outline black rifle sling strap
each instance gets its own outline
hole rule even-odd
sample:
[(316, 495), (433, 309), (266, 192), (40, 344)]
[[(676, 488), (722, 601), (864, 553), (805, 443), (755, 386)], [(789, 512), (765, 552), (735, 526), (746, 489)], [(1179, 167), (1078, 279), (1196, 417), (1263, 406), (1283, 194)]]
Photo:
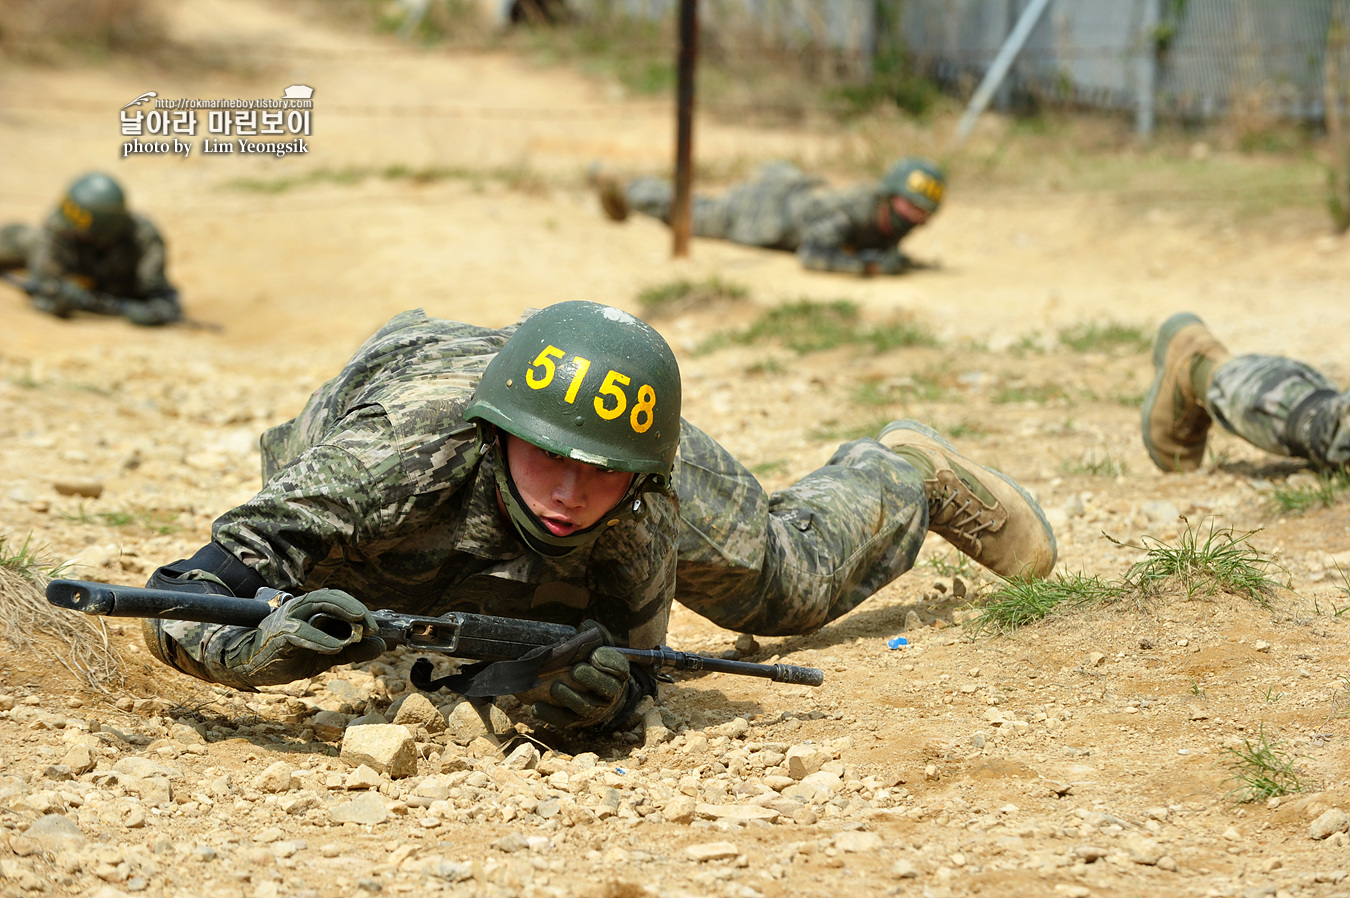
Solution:
[(487, 698), (524, 693), (542, 684), (540, 674), (555, 671), (589, 657), (590, 652), (605, 640), (599, 629), (586, 629), (563, 643), (537, 648), (517, 659), (476, 663), (445, 677), (431, 680), (432, 664), (427, 658), (418, 658), (410, 672), (410, 683), (420, 691), (436, 691), (446, 689), (468, 698)]

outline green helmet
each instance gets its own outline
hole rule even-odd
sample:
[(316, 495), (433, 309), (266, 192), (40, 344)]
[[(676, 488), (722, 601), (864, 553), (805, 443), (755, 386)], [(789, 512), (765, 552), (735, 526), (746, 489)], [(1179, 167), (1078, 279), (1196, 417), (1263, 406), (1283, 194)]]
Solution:
[(60, 203), (58, 220), (66, 233), (74, 237), (102, 244), (112, 243), (130, 228), (131, 220), (126, 205), (124, 192), (115, 180), (105, 174), (96, 172), (83, 175), (73, 182)]
[(902, 197), (920, 209), (930, 213), (936, 212), (943, 198), (946, 180), (941, 168), (934, 161), (919, 157), (906, 157), (899, 160), (885, 176), (880, 184), (884, 195)]
[[(680, 434), (681, 381), (677, 363), (669, 345), (653, 328), (623, 310), (591, 302), (573, 301), (548, 306), (525, 320), (488, 365), (464, 414), (465, 420), (478, 422), (485, 447), (497, 447), (495, 467), (500, 494), (514, 525), (527, 545), (544, 554), (559, 555), (595, 539), (605, 527), (645, 513), (642, 492), (669, 490)], [(593, 466), (636, 474), (631, 487), (614, 512), (589, 529), (563, 537), (552, 535), (525, 506), (511, 480), (498, 440), (487, 424), (548, 451)]]

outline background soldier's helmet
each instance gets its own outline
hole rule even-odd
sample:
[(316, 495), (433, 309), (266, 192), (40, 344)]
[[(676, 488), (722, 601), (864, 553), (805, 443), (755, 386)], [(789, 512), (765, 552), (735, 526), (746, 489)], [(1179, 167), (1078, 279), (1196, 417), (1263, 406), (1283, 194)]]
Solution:
[(88, 173), (74, 181), (61, 201), (57, 218), (64, 232), (76, 238), (100, 244), (110, 244), (123, 235), (131, 225), (131, 219), (127, 209), (123, 190), (114, 179), (104, 173)]
[(943, 198), (946, 180), (941, 168), (931, 160), (919, 157), (905, 157), (898, 161), (882, 180), (882, 191), (885, 195), (902, 197), (920, 209), (930, 213), (936, 212)]
[[(477, 421), (485, 447), (496, 450), (495, 467), (500, 493), (515, 528), (529, 547), (544, 554), (559, 555), (592, 541), (610, 525), (645, 513), (644, 492), (669, 490), (680, 434), (681, 381), (677, 361), (665, 340), (650, 326), (622, 310), (590, 302), (574, 301), (550, 305), (527, 318), (490, 362), (464, 414), (465, 421)], [(548, 451), (587, 464), (637, 475), (624, 499), (594, 527), (565, 537), (555, 536), (527, 509), (511, 480), (496, 432), (487, 424)]]

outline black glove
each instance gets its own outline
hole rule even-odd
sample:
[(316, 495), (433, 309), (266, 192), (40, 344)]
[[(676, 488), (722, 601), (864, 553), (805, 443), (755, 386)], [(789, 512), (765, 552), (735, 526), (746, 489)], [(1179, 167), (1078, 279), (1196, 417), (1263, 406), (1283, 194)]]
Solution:
[(347, 593), (333, 589), (322, 589), (287, 599), (255, 628), (246, 631), (224, 649), (221, 657), (225, 666), (243, 682), (253, 685), (278, 685), (313, 676), (338, 665), (372, 660), (386, 650), (385, 641), (373, 635), (378, 628), (374, 617), (361, 602)]
[(523, 703), (532, 705), (532, 714), (550, 726), (561, 729), (603, 728), (619, 723), (643, 693), (637, 681), (630, 678), (628, 658), (612, 647), (613, 639), (600, 624), (589, 620), (582, 623), (577, 636), (554, 649), (539, 671), (540, 685), (515, 697)]

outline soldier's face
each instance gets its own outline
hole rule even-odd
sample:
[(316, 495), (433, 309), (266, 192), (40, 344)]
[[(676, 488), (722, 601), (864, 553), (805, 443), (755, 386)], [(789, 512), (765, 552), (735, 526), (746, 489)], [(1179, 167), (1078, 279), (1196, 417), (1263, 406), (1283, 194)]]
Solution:
[(897, 195), (891, 198), (890, 206), (895, 215), (916, 225), (921, 225), (927, 222), (931, 213), (918, 207), (903, 197)]
[(529, 510), (556, 536), (566, 536), (594, 525), (617, 505), (627, 492), (633, 478), (633, 474), (600, 468), (555, 454), (516, 437), (504, 434), (506, 441), (506, 457), (511, 478)]

